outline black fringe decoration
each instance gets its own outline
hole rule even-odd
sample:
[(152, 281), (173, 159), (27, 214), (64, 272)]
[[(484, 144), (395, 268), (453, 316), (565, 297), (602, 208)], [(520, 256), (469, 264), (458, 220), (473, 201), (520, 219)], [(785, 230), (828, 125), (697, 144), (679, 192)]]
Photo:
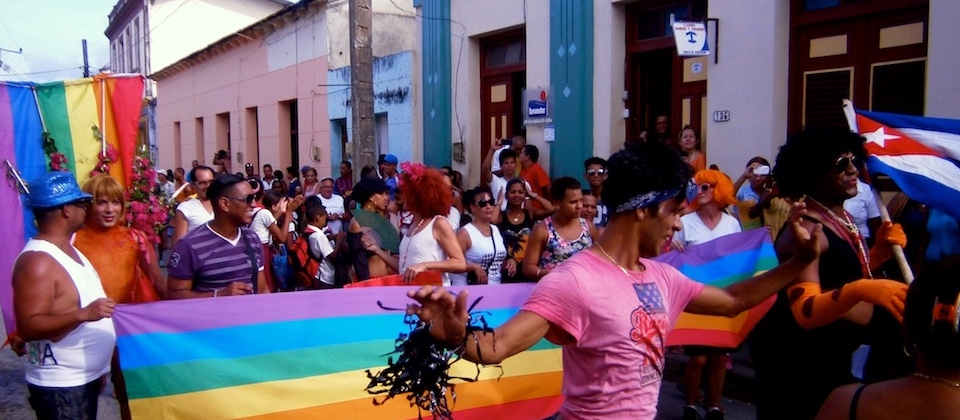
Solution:
[[(404, 323), (410, 327), (410, 333), (401, 333), (395, 342), (394, 350), (382, 356), (398, 355), (395, 362), (392, 356), (387, 359), (388, 367), (374, 374), (369, 370), (365, 371), (370, 382), (365, 390), (372, 395), (387, 394), (380, 401), (374, 396), (373, 405), (379, 405), (396, 396), (406, 394), (411, 406), (418, 406), (418, 417), (423, 420), (423, 411), (430, 412), (433, 419), (452, 419), (452, 411), (447, 396), (448, 388), (454, 404), (456, 400), (455, 384), (451, 380), (461, 380), (467, 382), (475, 382), (479, 377), (481, 365), (477, 365), (477, 372), (474, 378), (449, 376), (449, 367), (460, 359), (466, 344), (466, 339), (456, 348), (449, 348), (432, 337), (429, 331), (430, 325), (413, 316), (405, 316)], [(483, 316), (483, 312), (475, 313), (473, 309), (483, 297), (480, 297), (470, 306), (466, 337), (480, 333), (492, 333)], [(397, 310), (392, 308), (386, 308), (378, 301), (380, 307), (387, 310)]]

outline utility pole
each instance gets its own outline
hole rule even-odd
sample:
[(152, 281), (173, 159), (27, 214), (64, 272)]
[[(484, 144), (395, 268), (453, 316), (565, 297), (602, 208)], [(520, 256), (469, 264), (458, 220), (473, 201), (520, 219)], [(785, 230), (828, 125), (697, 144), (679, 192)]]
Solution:
[[(0, 48), (0, 56), (4, 52), (12, 53), (17, 54), (22, 54), (22, 48), (18, 48), (17, 50), (2, 48)], [(10, 69), (9, 65), (4, 64), (2, 60), (2, 57), (0, 57), (0, 71), (8, 72), (11, 70)]]
[(87, 40), (82, 38), (82, 43), (83, 61), (84, 65), (83, 66), (83, 77), (86, 78), (90, 76), (90, 69), (88, 59)]
[[(351, 71), (351, 97), (354, 168), (361, 168), (367, 165), (376, 165), (376, 152), (374, 132), (373, 75), (372, 32), (372, 15), (371, 0), (349, 0), (349, 17), (351, 24), (349, 33), (351, 53), (350, 59)], [(359, 181), (360, 170), (354, 170), (354, 182)]]

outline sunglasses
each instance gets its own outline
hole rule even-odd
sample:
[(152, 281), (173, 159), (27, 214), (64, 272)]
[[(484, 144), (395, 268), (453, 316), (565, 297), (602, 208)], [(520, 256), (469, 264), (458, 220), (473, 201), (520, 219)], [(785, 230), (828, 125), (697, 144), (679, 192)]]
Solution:
[(255, 199), (255, 195), (253, 194), (249, 194), (243, 197), (236, 197), (225, 195), (222, 196), (222, 197), (241, 202), (245, 202), (246, 204), (251, 205), (254, 203)]
[(586, 173), (589, 176), (601, 176), (605, 174), (607, 170), (603, 169), (590, 169), (592, 170), (587, 170)]
[(704, 192), (708, 191), (709, 190), (714, 187), (713, 185), (709, 184), (701, 184), (699, 187), (700, 190)]
[(476, 206), (483, 208), (487, 206), (493, 206), (496, 204), (495, 200), (491, 198), (492, 199), (486, 200), (481, 200), (477, 202), (476, 201)]
[(77, 207), (87, 209), (89, 209), (92, 204), (92, 199), (83, 199), (72, 202), (67, 204)]
[(844, 173), (851, 163), (857, 168), (859, 168), (859, 161), (855, 155), (853, 156), (839, 156), (835, 162), (835, 168), (838, 173)]

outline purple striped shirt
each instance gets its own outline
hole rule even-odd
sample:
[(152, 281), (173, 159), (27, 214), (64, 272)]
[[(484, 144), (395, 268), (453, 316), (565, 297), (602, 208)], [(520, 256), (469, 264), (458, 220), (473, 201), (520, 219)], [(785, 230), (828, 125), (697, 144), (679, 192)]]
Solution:
[(258, 270), (263, 270), (263, 248), (257, 235), (252, 229), (241, 227), (239, 236), (233, 241), (227, 239), (214, 232), (208, 225), (205, 224), (190, 232), (174, 246), (168, 265), (168, 275), (174, 279), (193, 279), (192, 290), (196, 292), (204, 292), (222, 289), (233, 282), (248, 282), (254, 287), (251, 264), (243, 240), (249, 244), (256, 257)]

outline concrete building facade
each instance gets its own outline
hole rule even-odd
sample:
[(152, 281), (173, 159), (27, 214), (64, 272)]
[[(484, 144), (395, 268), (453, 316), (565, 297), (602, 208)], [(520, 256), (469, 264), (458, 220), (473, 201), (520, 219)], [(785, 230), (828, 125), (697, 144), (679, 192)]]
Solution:
[[(656, 115), (669, 115), (669, 136), (674, 140), (683, 125), (691, 124), (700, 131), (708, 161), (735, 177), (751, 157), (759, 155), (772, 159), (789, 134), (809, 125), (835, 125), (843, 123), (839, 98), (851, 98), (860, 109), (956, 118), (960, 108), (960, 83), (955, 76), (960, 57), (950, 48), (952, 23), (960, 18), (960, 6), (952, 0), (853, 1), (847, 0), (649, 0), (639, 1), (607, 0), (588, 2), (571, 0), (485, 1), (418, 0), (414, 3), (422, 18), (419, 35), (422, 55), (421, 111), (424, 161), (437, 166), (453, 162), (472, 185), (479, 180), (479, 165), (491, 140), (521, 134), (541, 150), (540, 162), (553, 177), (583, 174), (582, 160), (593, 155), (605, 157), (622, 147), (625, 140), (653, 130)], [(693, 21), (705, 23), (711, 55), (702, 57), (677, 57), (671, 21)], [(548, 93), (553, 122), (523, 125), (524, 90)]]
[[(242, 172), (244, 164), (251, 163), (258, 169), (269, 163), (276, 169), (290, 166), (312, 165), (322, 177), (333, 174), (349, 148), (349, 66), (349, 52), (345, 19), (347, 1), (302, 0), (224, 38), (152, 75), (164, 93), (157, 99), (159, 164), (165, 167), (186, 167), (194, 159), (209, 165), (218, 150), (229, 152), (233, 172)], [(384, 29), (375, 32), (374, 51), (376, 58), (375, 74), (378, 110), (389, 123), (386, 131), (391, 149), (413, 150), (411, 84), (413, 79), (412, 54), (414, 20), (399, 13), (392, 3), (383, 14), (375, 6), (374, 21)], [(400, 96), (407, 107), (397, 106)]]

